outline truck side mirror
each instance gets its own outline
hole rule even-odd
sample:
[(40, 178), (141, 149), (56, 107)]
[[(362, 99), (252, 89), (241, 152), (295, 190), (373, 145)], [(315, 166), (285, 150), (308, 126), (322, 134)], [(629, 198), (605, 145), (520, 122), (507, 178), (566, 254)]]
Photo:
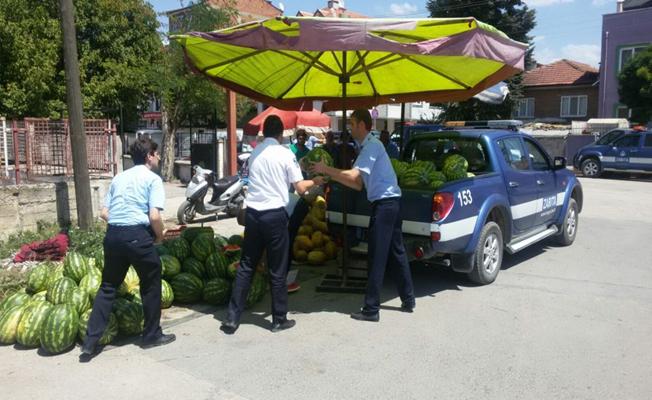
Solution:
[(554, 160), (554, 169), (557, 170), (563, 169), (566, 168), (566, 158), (564, 157), (555, 157)]

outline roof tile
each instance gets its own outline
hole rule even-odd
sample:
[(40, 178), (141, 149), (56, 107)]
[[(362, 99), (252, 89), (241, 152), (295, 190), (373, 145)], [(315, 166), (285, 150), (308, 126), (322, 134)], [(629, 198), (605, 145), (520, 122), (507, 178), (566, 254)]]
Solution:
[(533, 69), (525, 72), (523, 82), (523, 86), (545, 86), (568, 85), (590, 85), (595, 83), (598, 79), (599, 75), (599, 71), (592, 66), (571, 60), (562, 59), (553, 63), (545, 65), (540, 65)]

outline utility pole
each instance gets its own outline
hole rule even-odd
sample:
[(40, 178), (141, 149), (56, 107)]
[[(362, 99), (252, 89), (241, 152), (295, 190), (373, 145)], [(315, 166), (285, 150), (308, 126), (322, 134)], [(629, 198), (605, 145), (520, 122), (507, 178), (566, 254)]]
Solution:
[(81, 229), (86, 230), (90, 229), (93, 218), (85, 134), (83, 126), (83, 115), (76, 36), (74, 17), (74, 6), (72, 0), (60, 0), (61, 23), (63, 35), (63, 44), (65, 67), (66, 86), (72, 154), (78, 224)]

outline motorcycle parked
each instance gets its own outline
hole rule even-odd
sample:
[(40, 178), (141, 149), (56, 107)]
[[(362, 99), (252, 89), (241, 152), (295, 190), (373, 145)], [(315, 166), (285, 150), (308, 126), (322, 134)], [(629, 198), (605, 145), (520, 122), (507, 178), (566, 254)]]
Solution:
[[(184, 224), (191, 223), (195, 218), (197, 214), (204, 215), (209, 215), (224, 212), (231, 217), (236, 217), (243, 206), (246, 193), (246, 187), (248, 182), (246, 167), (249, 154), (245, 153), (238, 156), (238, 164), (240, 164), (240, 170), (238, 175), (217, 179), (215, 172), (211, 170), (202, 168), (196, 164), (193, 168), (194, 174), (186, 189), (186, 199), (179, 207), (177, 211), (177, 217), (179, 224)], [(206, 202), (205, 198), (210, 189), (212, 189), (212, 195), (210, 201)]]

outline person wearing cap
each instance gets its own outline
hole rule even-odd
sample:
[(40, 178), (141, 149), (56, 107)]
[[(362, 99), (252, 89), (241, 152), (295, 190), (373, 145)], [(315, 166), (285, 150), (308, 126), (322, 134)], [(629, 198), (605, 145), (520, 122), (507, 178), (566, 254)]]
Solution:
[(313, 172), (328, 175), (332, 180), (359, 191), (366, 187), (368, 201), (372, 203), (372, 212), (369, 225), (368, 240), (368, 279), (363, 307), (360, 312), (351, 313), (352, 319), (379, 322), (380, 294), (386, 269), (388, 266), (393, 273), (402, 303), (400, 310), (411, 313), (415, 307), (415, 298), (410, 268), (402, 236), (400, 209), (401, 190), (398, 185), (396, 176), (384, 146), (381, 142), (370, 133), (372, 120), (368, 110), (355, 110), (350, 118), (352, 136), (358, 144), (360, 151), (351, 169), (343, 170), (327, 166), (323, 162), (315, 163), (312, 168)]
[(289, 189), (292, 185), (300, 196), (316, 184), (311, 180), (304, 180), (296, 157), (290, 150), (280, 144), (284, 127), (279, 116), (271, 115), (266, 118), (263, 127), (264, 141), (255, 148), (249, 159), (249, 184), (246, 202), (245, 230), (241, 258), (228, 308), (227, 316), (220, 328), (225, 334), (233, 334), (238, 328), (256, 267), (265, 251), (271, 281), (272, 303), (272, 322), (271, 331), (276, 332), (291, 328), (295, 325), (295, 321), (287, 319), (288, 297), (286, 280), (288, 269), (289, 243), (287, 206), (289, 201)]
[(164, 334), (160, 328), (161, 276), (161, 261), (153, 244), (163, 241), (163, 223), (161, 215), (165, 202), (164, 188), (161, 178), (153, 171), (157, 169), (160, 157), (157, 151), (157, 144), (149, 138), (141, 137), (129, 149), (135, 166), (116, 175), (112, 180), (100, 217), (107, 221), (108, 225), (104, 241), (104, 265), (101, 284), (94, 301), (81, 351), (80, 362), (86, 362), (99, 353), (99, 341), (107, 326), (116, 294), (127, 273), (129, 266), (133, 265), (139, 277), (144, 316), (144, 326), (141, 347), (148, 348), (168, 344), (175, 340), (175, 334)]

